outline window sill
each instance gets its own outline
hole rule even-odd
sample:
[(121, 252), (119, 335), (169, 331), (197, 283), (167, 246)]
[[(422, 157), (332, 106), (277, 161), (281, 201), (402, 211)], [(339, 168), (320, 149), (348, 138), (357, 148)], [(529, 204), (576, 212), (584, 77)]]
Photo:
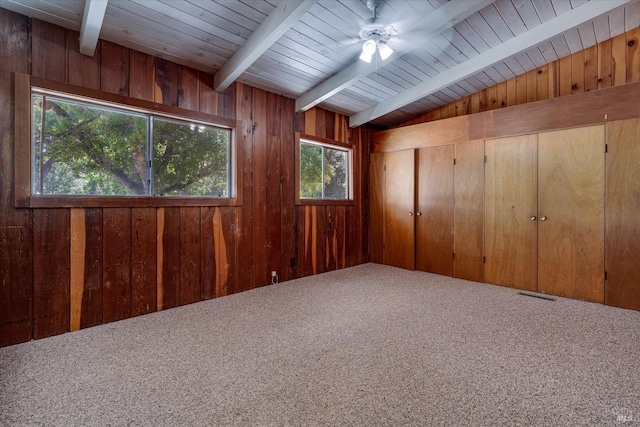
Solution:
[(17, 204), (17, 208), (89, 208), (102, 207), (106, 208), (113, 207), (184, 207), (233, 206), (240, 206), (243, 204), (236, 198), (232, 199), (224, 198), (170, 197), (160, 197), (120, 196), (114, 197), (92, 196), (31, 196), (22, 203)]
[(355, 200), (345, 200), (323, 199), (297, 199), (295, 203), (296, 205), (303, 206), (309, 205), (310, 206), (355, 206), (356, 204)]

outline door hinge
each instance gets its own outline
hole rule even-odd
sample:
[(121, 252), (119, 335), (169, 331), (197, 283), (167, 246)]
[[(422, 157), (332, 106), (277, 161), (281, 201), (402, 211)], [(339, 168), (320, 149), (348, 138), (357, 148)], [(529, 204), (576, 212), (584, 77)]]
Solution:
[(487, 257), (483, 256), (483, 264), (486, 263), (486, 258)]
[(604, 149), (605, 154), (608, 153), (608, 144), (605, 144), (605, 151)]
[(456, 252), (452, 253), (452, 259), (456, 260), (455, 259), (455, 253)]
[(487, 163), (487, 157), (485, 154), (484, 159), (484, 163)]
[(383, 165), (383, 170), (386, 171), (386, 165), (387, 164)]
[(606, 282), (607, 278), (607, 271), (604, 271), (604, 279)]
[(456, 160), (454, 157), (453, 162), (453, 164), (456, 165)]

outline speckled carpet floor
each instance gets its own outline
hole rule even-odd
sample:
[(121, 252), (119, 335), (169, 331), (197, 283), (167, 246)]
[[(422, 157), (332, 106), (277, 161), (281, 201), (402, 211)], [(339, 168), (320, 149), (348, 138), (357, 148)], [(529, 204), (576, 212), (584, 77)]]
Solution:
[(0, 349), (0, 425), (96, 425), (201, 426), (210, 425), (289, 426), (340, 425), (369, 426), (557, 426), (636, 425), (640, 423), (640, 313), (561, 298), (555, 302), (519, 295), (516, 290), (372, 264), (302, 279), (33, 342)]

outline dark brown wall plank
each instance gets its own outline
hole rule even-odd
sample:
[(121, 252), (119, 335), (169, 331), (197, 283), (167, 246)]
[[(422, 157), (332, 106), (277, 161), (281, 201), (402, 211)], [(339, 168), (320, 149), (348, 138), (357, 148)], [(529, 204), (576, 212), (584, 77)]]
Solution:
[(0, 347), (27, 341), (32, 338), (32, 302), (33, 290), (31, 214), (29, 210), (13, 208), (14, 192), (13, 178), (14, 174), (14, 117), (13, 80), (10, 72), (29, 73), (29, 50), (28, 21), (26, 17), (0, 8), (0, 85), (0, 97), (6, 101), (0, 103), (0, 186)]
[(157, 289), (156, 274), (157, 240), (156, 227), (157, 221), (155, 208), (133, 208), (131, 212), (131, 253), (132, 315), (135, 316), (157, 311)]
[(130, 52), (130, 69), (129, 73), (130, 77), (129, 84), (129, 96), (135, 98), (150, 101), (154, 101), (154, 84), (155, 76), (154, 58), (150, 55), (132, 50)]
[(236, 92), (236, 84), (234, 83), (227, 88), (224, 92), (218, 94), (218, 115), (225, 118), (232, 119), (236, 119), (236, 101), (237, 97)]
[(267, 231), (266, 240), (268, 251), (267, 266), (267, 284), (271, 281), (270, 271), (276, 271), (278, 275), (282, 276), (281, 265), (281, 194), (281, 145), (283, 141), (281, 125), (281, 97), (267, 92), (266, 110), (267, 114), (265, 118), (267, 123), (266, 142), (266, 207)]
[(200, 210), (200, 243), (201, 247), (200, 260), (200, 278), (201, 282), (200, 291), (201, 289), (200, 298), (202, 300), (212, 299), (215, 295), (216, 277), (217, 270), (216, 269), (217, 260), (216, 255), (216, 244), (214, 222), (214, 217), (217, 208), (218, 221), (219, 223), (219, 208), (209, 207), (202, 207)]
[(157, 243), (162, 245), (163, 261), (162, 266), (162, 310), (179, 306), (181, 277), (180, 276), (180, 265), (181, 261), (180, 254), (180, 208), (172, 207), (163, 209), (163, 217), (162, 240)]
[(218, 94), (213, 89), (213, 75), (205, 72), (199, 72), (199, 111), (215, 115), (219, 115), (218, 108)]
[(100, 43), (97, 44), (96, 50), (94, 56), (90, 57), (79, 52), (79, 32), (68, 30), (66, 34), (67, 38), (66, 43), (67, 48), (68, 74), (67, 82), (71, 84), (94, 89), (100, 89)]
[(103, 208), (103, 240), (104, 244), (103, 255), (103, 318), (105, 323), (120, 320), (131, 317), (132, 294), (131, 279), (131, 210), (127, 208)]
[(165, 60), (161, 58), (155, 57), (155, 76), (154, 97), (154, 101), (165, 105), (176, 106), (178, 105), (179, 82), (179, 72), (178, 65), (169, 61)]
[(267, 167), (268, 145), (267, 96), (267, 92), (259, 89), (253, 89), (253, 109), (252, 120), (255, 125), (253, 135), (253, 183), (251, 191), (253, 192), (253, 263), (254, 273), (252, 281), (252, 287), (262, 286), (270, 283), (270, 269), (268, 272), (268, 262), (270, 249), (268, 239), (268, 228), (267, 209), (268, 194)]
[(100, 73), (100, 89), (103, 91), (128, 96), (129, 94), (129, 71), (130, 66), (129, 59), (129, 49), (113, 43), (101, 40), (100, 45), (101, 68)]
[(336, 206), (326, 206), (326, 217), (325, 248), (325, 271), (334, 271), (337, 267), (337, 211)]
[(197, 111), (199, 110), (199, 88), (198, 71), (189, 67), (181, 66), (179, 70), (179, 82), (178, 99), (178, 106), (187, 109)]
[(80, 329), (98, 325), (103, 323), (103, 299), (102, 274), (103, 252), (102, 225), (102, 209), (96, 208), (83, 209), (85, 234), (84, 273), (81, 316), (80, 319)]
[(280, 273), (280, 280), (285, 281), (295, 278), (297, 269), (296, 266), (291, 266), (291, 259), (297, 264), (296, 255), (296, 226), (295, 197), (295, 172), (294, 168), (295, 156), (294, 117), (293, 111), (294, 107), (294, 101), (286, 98), (281, 98), (281, 110), (282, 114), (281, 125), (281, 175), (282, 179), (281, 186), (280, 216), (281, 220), (281, 231), (280, 244), (281, 250)]
[(180, 244), (179, 248), (180, 254), (180, 289), (179, 304), (184, 305), (199, 301), (201, 292), (200, 285), (201, 263), (200, 254), (201, 250), (200, 221), (200, 208), (196, 207), (180, 207)]
[(237, 209), (238, 239), (238, 259), (242, 266), (238, 271), (236, 286), (237, 291), (245, 290), (253, 288), (254, 266), (254, 254), (253, 213), (254, 208), (253, 199), (254, 147), (253, 96), (253, 91), (251, 87), (236, 83), (236, 109), (241, 128), (237, 130), (238, 136), (238, 143), (242, 148), (243, 157), (242, 161), (243, 177), (243, 206)]
[(33, 282), (34, 286), (33, 315), (33, 334), (34, 340), (70, 331), (70, 217), (69, 210), (63, 209), (39, 209), (33, 211)]
[(214, 237), (216, 244), (216, 296), (220, 296), (234, 293), (238, 291), (237, 281), (238, 271), (244, 267), (242, 260), (238, 259), (236, 234), (237, 226), (237, 222), (236, 209), (227, 207), (217, 208), (214, 218)]
[(64, 29), (53, 24), (34, 19), (32, 22), (32, 29), (31, 33), (32, 41), (32, 75), (56, 81), (65, 82), (67, 77), (66, 50), (66, 33)]

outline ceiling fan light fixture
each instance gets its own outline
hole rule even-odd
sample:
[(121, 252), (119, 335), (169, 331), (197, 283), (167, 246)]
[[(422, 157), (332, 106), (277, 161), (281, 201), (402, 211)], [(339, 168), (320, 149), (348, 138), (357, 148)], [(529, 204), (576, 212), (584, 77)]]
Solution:
[(391, 56), (394, 52), (392, 48), (390, 47), (385, 43), (381, 43), (378, 45), (378, 49), (382, 60), (385, 60)]
[(364, 61), (368, 63), (370, 63), (376, 50), (376, 42), (372, 40), (368, 40), (363, 44), (362, 48), (362, 52), (359, 58)]

